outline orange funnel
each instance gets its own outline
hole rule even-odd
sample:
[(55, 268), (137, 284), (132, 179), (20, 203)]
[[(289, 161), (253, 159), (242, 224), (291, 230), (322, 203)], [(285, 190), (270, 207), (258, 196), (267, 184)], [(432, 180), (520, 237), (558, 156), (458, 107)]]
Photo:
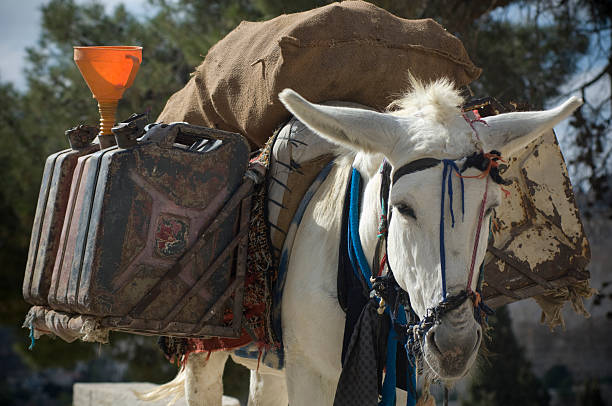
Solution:
[(91, 47), (74, 47), (74, 59), (93, 95), (98, 101), (101, 118), (100, 123), (100, 139), (101, 147), (105, 148), (114, 144), (114, 140), (111, 129), (115, 122), (115, 115), (118, 102), (125, 90), (131, 86), (142, 61), (142, 47), (132, 46), (93, 46)]

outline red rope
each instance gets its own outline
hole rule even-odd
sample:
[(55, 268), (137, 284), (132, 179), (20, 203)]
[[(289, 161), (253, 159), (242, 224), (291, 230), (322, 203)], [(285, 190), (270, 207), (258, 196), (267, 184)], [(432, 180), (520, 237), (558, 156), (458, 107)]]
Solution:
[(475, 291), (472, 292), (473, 298), (474, 307), (478, 307), (480, 303), (482, 300), (482, 298), (479, 292)]
[(260, 347), (258, 350), (259, 352), (257, 360), (257, 367), (256, 372), (259, 372), (261, 357), (262, 359), (263, 349)]
[(478, 110), (474, 109), (476, 110), (472, 110), (473, 115), (474, 113), (475, 119), (472, 120), (468, 118), (466, 114), (464, 112), (462, 115), (466, 122), (469, 124), (473, 131), (479, 143), (482, 144), (482, 142), (476, 129), (473, 123), (478, 122), (483, 124), (488, 127), (488, 125), (485, 120), (483, 120), (478, 111)]
[(480, 234), (484, 217), (484, 212), (487, 199), (489, 178), (487, 176), (486, 180), (484, 193), (480, 209), (479, 218), (476, 232), (476, 236), (473, 251), (470, 268), (469, 274), (467, 282), (467, 286), (466, 290), (469, 292), (473, 292), (471, 288), (473, 275), (478, 246)]
[(380, 263), (378, 274), (377, 276), (381, 276), (383, 272), (387, 259), (387, 255), (386, 252), (382, 259)]
[(487, 168), (478, 175), (470, 176), (461, 175), (460, 173), (456, 173), (456, 176), (466, 179), (470, 178), (477, 179), (483, 179), (489, 175), (491, 168), (496, 168), (500, 165), (498, 161), (507, 162), (502, 159), (500, 155), (489, 153), (483, 153), (483, 156), (489, 160), (489, 164), (488, 164)]

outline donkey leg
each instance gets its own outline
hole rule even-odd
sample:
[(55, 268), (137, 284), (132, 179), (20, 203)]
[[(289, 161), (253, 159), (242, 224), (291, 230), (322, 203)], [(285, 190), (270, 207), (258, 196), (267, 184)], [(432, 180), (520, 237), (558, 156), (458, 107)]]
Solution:
[(223, 351), (212, 352), (208, 358), (208, 353), (203, 353), (191, 354), (185, 366), (185, 393), (188, 406), (222, 406), (223, 383), (222, 379), (225, 363), (229, 354)]
[(403, 406), (407, 404), (407, 392), (401, 389), (396, 389), (396, 405), (401, 406)]
[(323, 406), (332, 406), (334, 399), (337, 380), (328, 377), (312, 369), (307, 365), (294, 364), (292, 365), (288, 362), (286, 366), (287, 382), (288, 395), (291, 400), (291, 406), (310, 406), (314, 405)]
[(248, 406), (288, 406), (288, 398), (285, 377), (283, 376), (266, 374), (262, 374), (252, 370), (250, 374), (250, 384)]

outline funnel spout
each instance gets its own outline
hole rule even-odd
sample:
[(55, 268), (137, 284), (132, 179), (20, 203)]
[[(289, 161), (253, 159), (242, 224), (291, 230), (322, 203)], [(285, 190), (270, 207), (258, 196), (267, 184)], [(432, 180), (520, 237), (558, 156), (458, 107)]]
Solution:
[(131, 86), (138, 71), (142, 60), (142, 47), (132, 46), (94, 46), (92, 47), (74, 47), (74, 60), (93, 95), (98, 101), (100, 116), (100, 131), (99, 136), (101, 147), (106, 148), (115, 144), (111, 129), (115, 123), (115, 116), (118, 103), (126, 89)]

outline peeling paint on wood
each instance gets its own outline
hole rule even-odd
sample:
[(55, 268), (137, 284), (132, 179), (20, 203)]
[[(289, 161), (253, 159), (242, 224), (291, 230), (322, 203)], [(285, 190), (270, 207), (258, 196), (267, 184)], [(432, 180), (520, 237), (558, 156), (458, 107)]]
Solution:
[[(483, 297), (493, 307), (530, 297), (589, 278), (586, 268), (590, 260), (589, 244), (582, 225), (564, 160), (553, 130), (549, 131), (515, 156), (508, 158), (509, 164), (501, 176), (514, 182), (506, 188), (511, 193), (496, 210), (496, 226), (493, 233), (494, 241), (490, 246), (485, 259), (485, 283), (483, 289)], [(479, 114), (484, 117), (509, 110), (491, 99), (480, 104)]]

